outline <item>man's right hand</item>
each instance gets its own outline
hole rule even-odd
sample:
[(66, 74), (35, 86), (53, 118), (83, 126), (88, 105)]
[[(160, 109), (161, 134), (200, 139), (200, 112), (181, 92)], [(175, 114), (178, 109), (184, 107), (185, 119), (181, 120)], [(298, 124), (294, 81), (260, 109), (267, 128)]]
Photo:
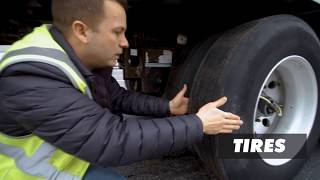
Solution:
[(217, 100), (218, 101), (211, 102), (201, 107), (196, 115), (201, 119), (203, 126), (203, 132), (206, 134), (211, 134), (228, 133), (232, 133), (233, 130), (236, 130), (240, 128), (240, 127), (243, 123), (240, 119), (240, 117), (229, 112), (225, 112), (219, 109), (218, 108), (226, 103), (227, 99), (226, 97), (223, 97)]

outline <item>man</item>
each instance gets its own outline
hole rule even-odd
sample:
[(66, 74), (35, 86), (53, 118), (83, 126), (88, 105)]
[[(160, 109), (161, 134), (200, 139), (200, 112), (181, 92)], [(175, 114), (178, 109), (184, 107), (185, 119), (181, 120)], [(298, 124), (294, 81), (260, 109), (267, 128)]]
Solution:
[[(119, 179), (123, 178), (106, 167), (127, 164), (146, 159), (157, 157), (184, 148), (201, 140), (203, 133), (207, 134), (230, 133), (234, 130), (239, 129), (242, 122), (238, 116), (216, 109), (227, 101), (225, 97), (205, 105), (196, 114), (186, 115), (188, 99), (183, 96), (187, 89), (186, 85), (171, 101), (127, 91), (120, 87), (110, 74), (112, 68), (116, 63), (123, 49), (128, 47), (128, 42), (125, 36), (126, 26), (126, 0), (52, 0), (53, 26), (43, 25), (12, 45), (0, 63), (0, 98), (0, 179)], [(125, 119), (117, 115), (119, 112), (140, 115), (151, 115), (161, 117), (147, 120), (137, 119)], [(164, 117), (170, 114), (179, 116)]]

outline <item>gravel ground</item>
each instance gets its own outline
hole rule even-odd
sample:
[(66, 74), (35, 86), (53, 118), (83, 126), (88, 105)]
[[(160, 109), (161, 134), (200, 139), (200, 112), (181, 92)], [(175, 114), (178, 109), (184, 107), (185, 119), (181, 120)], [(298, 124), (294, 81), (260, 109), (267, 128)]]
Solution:
[(121, 166), (114, 169), (131, 180), (145, 180), (143, 179), (152, 180), (165, 180), (169, 179), (178, 180), (195, 180), (193, 179), (205, 180), (214, 179), (213, 177), (207, 174), (196, 154), (188, 150), (185, 150), (180, 152), (174, 153), (159, 159), (148, 160), (132, 164), (127, 166)]

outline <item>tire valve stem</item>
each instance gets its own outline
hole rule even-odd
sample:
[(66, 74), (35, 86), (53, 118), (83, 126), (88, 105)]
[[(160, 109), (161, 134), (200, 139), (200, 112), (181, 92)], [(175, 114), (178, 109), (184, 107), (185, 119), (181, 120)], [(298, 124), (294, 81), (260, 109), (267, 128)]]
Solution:
[(280, 105), (274, 101), (270, 98), (268, 97), (260, 96), (260, 101), (264, 102), (261, 104), (265, 104), (267, 106), (266, 109), (267, 112), (265, 112), (266, 115), (271, 114), (275, 112), (276, 112), (277, 116), (282, 117), (283, 115), (282, 105)]

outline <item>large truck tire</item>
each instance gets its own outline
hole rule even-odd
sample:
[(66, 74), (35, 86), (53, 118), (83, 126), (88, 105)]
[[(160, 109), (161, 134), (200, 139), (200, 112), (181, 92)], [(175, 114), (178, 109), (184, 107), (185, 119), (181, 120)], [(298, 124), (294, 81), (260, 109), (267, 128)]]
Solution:
[[(312, 151), (317, 143), (320, 134), (319, 105), (318, 87), (320, 76), (320, 46), (318, 38), (311, 28), (302, 19), (289, 15), (277, 15), (264, 18), (247, 23), (228, 31), (215, 41), (206, 54), (198, 68), (194, 78), (190, 96), (190, 113), (196, 113), (201, 106), (208, 102), (216, 100), (223, 96), (228, 96), (228, 101), (221, 109), (239, 115), (244, 122), (243, 126), (233, 134), (250, 134), (281, 133), (288, 134), (301, 133), (307, 135), (307, 142), (308, 152)], [(218, 179), (251, 179), (282, 180), (291, 179), (305, 163), (306, 159), (231, 159), (222, 159), (218, 154), (226, 147), (219, 146), (222, 135), (205, 136), (203, 140), (197, 147), (197, 151), (207, 168), (216, 175)], [(282, 110), (282, 116), (274, 111), (265, 112), (266, 101), (273, 102)]]

